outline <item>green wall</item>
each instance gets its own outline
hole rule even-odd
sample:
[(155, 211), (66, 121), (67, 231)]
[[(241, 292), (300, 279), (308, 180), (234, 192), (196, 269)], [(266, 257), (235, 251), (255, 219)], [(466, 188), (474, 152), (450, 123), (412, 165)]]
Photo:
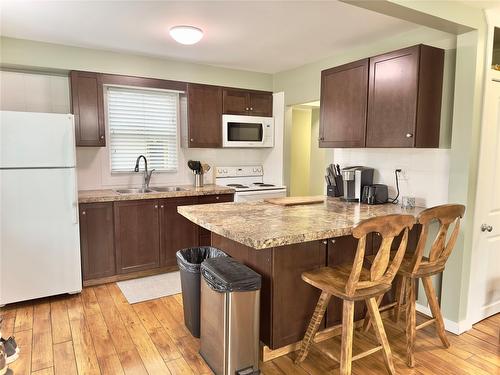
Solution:
[(2, 37), (0, 41), (0, 63), (2, 67), (15, 68), (23, 68), (31, 70), (50, 70), (66, 72), (70, 70), (82, 70), (165, 79), (248, 88), (272, 91), (273, 85), (272, 75), (268, 74), (183, 62), (145, 56), (91, 49)]

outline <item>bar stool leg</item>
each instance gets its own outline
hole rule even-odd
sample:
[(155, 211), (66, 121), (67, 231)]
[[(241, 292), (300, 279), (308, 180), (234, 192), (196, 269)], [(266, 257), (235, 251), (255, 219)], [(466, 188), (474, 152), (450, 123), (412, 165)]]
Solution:
[(354, 301), (343, 300), (342, 332), (341, 352), (340, 363), (340, 375), (350, 375), (352, 367), (352, 354), (353, 334), (354, 324), (353, 326), (354, 312)]
[(416, 334), (416, 322), (415, 299), (415, 278), (408, 278), (406, 306), (406, 327), (407, 349), (407, 365), (410, 367), (414, 367), (415, 363), (414, 358), (414, 346)]
[(318, 330), (326, 309), (331, 297), (331, 295), (323, 291), (322, 291), (313, 314), (310, 321), (309, 325), (303, 339), (301, 345), (298, 355), (295, 360), (296, 365), (297, 364), (303, 361), (307, 357), (311, 344), (313, 343), (314, 337)]
[(397, 323), (398, 323), (400, 318), (401, 308), (405, 301), (406, 287), (406, 277), (402, 275), (398, 275), (397, 278), (398, 278), (397, 282), (396, 293), (396, 307), (395, 305), (393, 320)]
[(446, 348), (450, 348), (450, 343), (446, 336), (444, 325), (439, 305), (432, 282), (431, 276), (427, 276), (422, 278), (423, 284), (427, 298), (432, 314), (435, 319), (437, 332), (443, 344)]
[(377, 303), (375, 298), (371, 298), (366, 301), (368, 307), (369, 313), (372, 319), (375, 333), (378, 341), (383, 347), (383, 351), (384, 359), (386, 367), (390, 374), (396, 374), (391, 351), (387, 337), (384, 329), (383, 324), (378, 307)]
[[(372, 324), (372, 320), (371, 316), (367, 311), (365, 315), (362, 331), (366, 333), (369, 329)], [(377, 297), (377, 306), (379, 307), (383, 299), (384, 295), (379, 295), (381, 296)]]

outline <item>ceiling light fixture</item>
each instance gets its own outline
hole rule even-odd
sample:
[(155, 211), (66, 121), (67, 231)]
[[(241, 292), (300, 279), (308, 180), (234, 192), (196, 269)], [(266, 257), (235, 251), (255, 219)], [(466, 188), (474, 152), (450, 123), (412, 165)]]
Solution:
[(184, 25), (175, 26), (170, 29), (169, 32), (172, 38), (179, 43), (186, 45), (190, 45), (194, 44), (198, 42), (202, 39), (203, 35), (203, 31), (197, 27)]

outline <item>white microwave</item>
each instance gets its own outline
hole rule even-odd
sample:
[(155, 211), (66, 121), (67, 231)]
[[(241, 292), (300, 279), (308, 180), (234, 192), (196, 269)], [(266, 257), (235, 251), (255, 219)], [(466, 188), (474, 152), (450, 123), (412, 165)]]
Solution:
[(222, 132), (223, 138), (222, 147), (242, 147), (252, 148), (267, 147), (269, 148), (274, 146), (274, 121), (272, 117), (264, 117), (237, 115), (222, 115)]

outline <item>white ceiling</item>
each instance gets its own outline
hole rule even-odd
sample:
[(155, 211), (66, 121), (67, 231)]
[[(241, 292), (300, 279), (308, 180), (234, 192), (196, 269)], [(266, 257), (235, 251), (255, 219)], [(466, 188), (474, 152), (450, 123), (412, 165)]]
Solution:
[[(253, 71), (272, 73), (297, 67), (335, 54), (340, 51), (413, 29), (416, 25), (336, 1), (98, 1), (5, 1), (1, 2), (0, 33), (5, 36), (84, 47), (126, 52)], [(187, 24), (202, 28), (206, 32), (204, 37), (198, 45), (186, 46), (175, 43), (168, 34), (168, 30), (172, 25)]]

